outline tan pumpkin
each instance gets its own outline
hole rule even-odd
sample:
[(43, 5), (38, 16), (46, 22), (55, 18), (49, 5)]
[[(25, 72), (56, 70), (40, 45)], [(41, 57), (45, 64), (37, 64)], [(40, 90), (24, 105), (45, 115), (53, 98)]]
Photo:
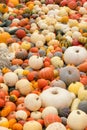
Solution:
[(32, 83), (31, 83), (26, 79), (21, 79), (15, 83), (17, 84), (15, 85), (16, 89), (18, 89), (22, 95), (27, 95), (29, 93), (33, 91)]

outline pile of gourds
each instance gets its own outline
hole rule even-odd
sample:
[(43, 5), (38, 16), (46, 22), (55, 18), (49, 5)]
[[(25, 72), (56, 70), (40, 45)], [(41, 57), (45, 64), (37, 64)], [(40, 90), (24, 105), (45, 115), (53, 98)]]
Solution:
[(0, 4), (0, 130), (57, 130), (87, 130), (87, 4), (86, 0), (45, 0), (33, 0), (2, 0)]

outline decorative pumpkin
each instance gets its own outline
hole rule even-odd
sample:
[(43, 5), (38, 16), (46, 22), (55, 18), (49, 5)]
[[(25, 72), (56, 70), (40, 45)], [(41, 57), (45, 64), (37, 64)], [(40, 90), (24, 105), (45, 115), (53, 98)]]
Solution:
[(58, 115), (58, 111), (56, 107), (52, 106), (47, 106), (49, 107), (45, 107), (42, 112), (42, 117), (44, 120), (45, 116), (47, 116), (49, 114), (53, 114)]
[(87, 115), (87, 101), (85, 100), (84, 100), (80, 102), (79, 101), (78, 108), (79, 109), (86, 113)]
[[(67, 119), (67, 125), (69, 125), (70, 129), (77, 130), (84, 130), (87, 126), (87, 114), (84, 112), (78, 109), (77, 110), (73, 110), (69, 115)], [(75, 124), (75, 122), (76, 122), (76, 123)]]
[(57, 108), (58, 109), (64, 108), (65, 107), (69, 107), (71, 105), (72, 101), (75, 97), (76, 96), (72, 93), (71, 93), (65, 89), (58, 87), (51, 87), (43, 91), (42, 92), (40, 95), (40, 96), (42, 103), (42, 107), (53, 106)]
[(18, 110), (17, 112), (16, 110), (15, 116), (16, 114), (16, 119), (18, 120), (22, 120), (20, 119), (25, 120), (27, 119), (27, 113), (23, 110)]
[(39, 72), (39, 78), (43, 78), (49, 80), (53, 80), (54, 78), (54, 72), (52, 68), (50, 67), (44, 67), (46, 68), (42, 68)]
[(26, 79), (21, 79), (17, 81), (15, 86), (17, 90), (18, 89), (22, 95), (26, 95), (31, 92), (32, 92), (33, 88), (32, 87), (32, 83), (31, 83)]
[(7, 128), (5, 128), (7, 127), (0, 126), (0, 129), (3, 130), (11, 130)]
[(26, 108), (31, 111), (35, 111), (39, 110), (42, 104), (41, 105), (41, 100), (39, 96), (36, 94), (32, 93), (30, 94), (29, 94), (25, 97), (24, 102)]
[(23, 128), (22, 124), (21, 124), (17, 122), (18, 123), (13, 124), (12, 130), (23, 130)]
[(20, 47), (21, 46), (17, 43), (15, 42), (11, 44), (8, 46), (9, 51), (12, 52), (16, 52)]
[(23, 41), (21, 45), (21, 48), (27, 50), (29, 50), (31, 47), (31, 43), (27, 41)]
[(87, 100), (87, 91), (86, 87), (83, 86), (79, 89), (78, 94), (78, 98), (81, 100)]
[(66, 128), (62, 123), (58, 122), (54, 122), (49, 125), (48, 126), (46, 129), (47, 130), (66, 130)]
[(68, 87), (68, 89), (69, 91), (74, 93), (74, 94), (78, 95), (78, 92), (81, 86), (82, 88), (83, 84), (80, 82), (74, 82), (76, 83), (71, 83)]
[(81, 100), (79, 98), (75, 98), (72, 103), (71, 107), (71, 111), (78, 109), (78, 106)]
[(27, 58), (28, 54), (26, 50), (24, 49), (20, 49), (15, 52), (15, 57), (19, 59), (25, 60)]
[(43, 66), (43, 58), (41, 57), (39, 57), (35, 55), (34, 55), (30, 57), (29, 60), (29, 66), (34, 69), (37, 70), (42, 68)]
[[(87, 50), (84, 48), (80, 46), (73, 46), (69, 47), (65, 50), (64, 55), (64, 60), (66, 64), (69, 64), (78, 65), (82, 63), (83, 63), (83, 60), (84, 62), (87, 58)], [(72, 57), (72, 58), (71, 59), (71, 57)]]
[(83, 72), (87, 72), (87, 60), (77, 66), (78, 69)]
[(39, 41), (43, 41), (41, 42), (45, 43), (45, 36), (42, 34), (37, 33), (39, 32), (34, 32), (33, 34), (32, 32), (31, 38), (31, 42), (35, 44)]
[(58, 68), (63, 67), (64, 64), (62, 59), (60, 57), (56, 56), (55, 56), (51, 58), (51, 64), (56, 68), (57, 68), (60, 67)]
[(51, 83), (50, 81), (50, 86), (53, 87), (57, 87), (66, 88), (66, 86), (65, 82), (59, 79), (54, 79), (54, 81), (53, 79)]
[(43, 114), (39, 111), (33, 111), (32, 113), (31, 111), (30, 117), (36, 120), (41, 119), (42, 115)]
[(12, 0), (9, 0), (9, 3), (7, 4), (11, 3), (15, 6), (17, 6), (19, 4), (19, 0), (14, 0), (16, 1)]
[(7, 40), (12, 37), (11, 36), (8, 32), (0, 32), (0, 43), (7, 43)]
[(52, 123), (55, 122), (62, 122), (62, 120), (58, 115), (52, 114), (51, 113), (47, 115), (44, 117), (44, 124), (46, 127)]
[(66, 117), (66, 119), (71, 111), (69, 107), (64, 107), (66, 108), (59, 109), (59, 111), (58, 115), (61, 117)]
[(9, 115), (11, 111), (11, 107), (9, 106), (4, 107), (1, 111), (1, 116), (4, 117), (8, 116)]
[(15, 86), (15, 85), (18, 80), (18, 76), (13, 72), (6, 72), (8, 73), (4, 74), (3, 79), (4, 77), (4, 83), (10, 87)]
[(0, 90), (3, 90), (4, 92), (8, 92), (8, 86), (4, 83), (0, 83)]
[(66, 85), (70, 85), (73, 81), (74, 82), (80, 81), (80, 73), (78, 69), (76, 67), (72, 66), (66, 66), (62, 68), (61, 68), (59, 72), (60, 80), (64, 81), (66, 84)]
[(28, 129), (33, 130), (42, 130), (42, 125), (38, 122), (34, 120), (33, 121), (29, 121), (24, 124), (23, 129), (24, 130), (30, 130)]
[(1, 117), (0, 120), (0, 126), (2, 126), (8, 128), (9, 127), (9, 123), (7, 118), (3, 117)]
[(8, 12), (8, 6), (6, 4), (0, 3), (0, 11), (1, 13), (5, 13)]

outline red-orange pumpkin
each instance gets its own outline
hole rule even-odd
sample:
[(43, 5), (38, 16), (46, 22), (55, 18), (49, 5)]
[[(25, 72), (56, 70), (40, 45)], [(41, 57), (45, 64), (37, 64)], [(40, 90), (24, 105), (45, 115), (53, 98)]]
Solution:
[(43, 78), (47, 80), (53, 80), (54, 78), (54, 72), (52, 68), (50, 67), (44, 67), (46, 68), (42, 68), (39, 72), (39, 78)]
[(54, 122), (61, 122), (62, 120), (58, 115), (52, 114), (47, 114), (49, 115), (45, 116), (44, 120), (44, 124), (46, 127), (50, 124)]

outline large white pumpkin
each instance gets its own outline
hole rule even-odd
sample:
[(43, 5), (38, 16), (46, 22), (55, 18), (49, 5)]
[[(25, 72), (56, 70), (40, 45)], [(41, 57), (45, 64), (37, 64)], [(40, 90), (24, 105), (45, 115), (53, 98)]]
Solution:
[(43, 64), (43, 58), (41, 57), (39, 57), (35, 55), (34, 55), (30, 57), (29, 60), (29, 66), (34, 69), (37, 70), (42, 68)]
[(55, 108), (59, 109), (66, 107), (69, 107), (71, 105), (72, 101), (75, 97), (74, 93), (71, 93), (65, 89), (58, 87), (51, 87), (43, 91), (40, 95), (41, 101), (42, 101), (42, 105), (43, 107), (52, 106), (57, 107)]
[(69, 47), (65, 50), (64, 55), (64, 60), (66, 64), (70, 64), (77, 65), (81, 64), (83, 61), (87, 59), (87, 50), (84, 48), (80, 46), (73, 46)]
[(24, 130), (42, 130), (42, 127), (40, 123), (34, 120), (33, 121), (29, 121), (24, 124), (23, 129)]
[(9, 72), (5, 73), (3, 77), (4, 79), (4, 83), (8, 86), (10, 87), (15, 86), (16, 82), (18, 81), (18, 77), (17, 74), (16, 74), (13, 72)]

